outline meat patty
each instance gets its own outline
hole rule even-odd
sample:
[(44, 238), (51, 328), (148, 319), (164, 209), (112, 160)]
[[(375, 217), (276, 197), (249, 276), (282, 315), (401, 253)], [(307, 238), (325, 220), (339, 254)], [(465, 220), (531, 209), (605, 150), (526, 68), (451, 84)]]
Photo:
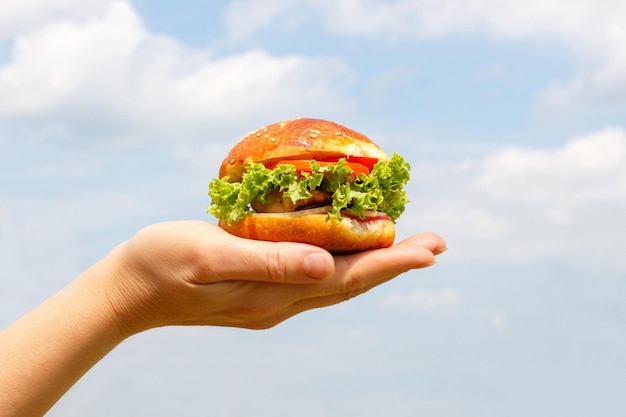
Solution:
[(259, 213), (279, 213), (292, 212), (306, 208), (312, 208), (327, 205), (332, 203), (332, 197), (330, 193), (318, 190), (311, 190), (310, 192), (312, 196), (294, 203), (288, 197), (284, 197), (281, 191), (274, 189), (269, 192), (267, 196), (267, 203), (263, 203), (256, 199), (252, 201), (251, 205), (254, 210)]

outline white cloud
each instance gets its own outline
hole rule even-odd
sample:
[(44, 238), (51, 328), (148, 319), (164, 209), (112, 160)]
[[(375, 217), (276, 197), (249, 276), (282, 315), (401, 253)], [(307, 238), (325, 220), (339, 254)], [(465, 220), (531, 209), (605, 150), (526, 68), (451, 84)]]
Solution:
[(626, 259), (623, 248), (623, 237), (626, 231), (626, 131), (619, 129), (607, 129), (569, 142), (562, 148), (550, 150), (511, 148), (495, 152), (481, 160), (471, 161), (456, 166), (422, 171), (421, 181), (435, 181), (441, 191), (428, 202), (424, 195), (405, 221), (414, 224), (427, 225), (447, 238), (451, 256), (458, 256), (463, 259), (484, 259), (533, 260), (551, 257), (589, 268), (626, 270)]
[(273, 121), (276, 113), (290, 118), (317, 109), (345, 111), (353, 106), (345, 91), (351, 80), (352, 74), (341, 60), (329, 58), (310, 58), (296, 55), (275, 57), (262, 50), (252, 50), (221, 57), (212, 57), (210, 51), (186, 47), (174, 39), (150, 33), (128, 2), (112, 0), (101, 13), (82, 18), (72, 16), (60, 18), (15, 36), (10, 62), (0, 67), (0, 96), (13, 98), (0, 102), (0, 119), (20, 126), (39, 127), (37, 133), (60, 137), (85, 136), (116, 136), (137, 132), (149, 137), (162, 136), (176, 137), (192, 135), (202, 136), (234, 126), (243, 119), (249, 122)]
[[(256, 31), (282, 24), (280, 18), (287, 20), (308, 10), (308, 19), (320, 21), (331, 32), (354, 36), (385, 36), (389, 38), (416, 40), (423, 37), (444, 36), (460, 32), (477, 32), (504, 38), (515, 39), (550, 35), (572, 39), (589, 40), (603, 38), (621, 39), (625, 33), (620, 20), (626, 12), (626, 6), (619, 0), (592, 2), (585, 0), (534, 0), (523, 2), (508, 0), (401, 0), (397, 1), (315, 0), (281, 1), (268, 2), (262, 13), (258, 12), (260, 8), (254, 0), (237, 0), (230, 3), (225, 16), (231, 30), (252, 35)], [(304, 23), (302, 19), (295, 20)]]
[(110, 0), (23, 0), (21, 1), (6, 1), (0, 2), (0, 38), (10, 36), (59, 17), (60, 16), (66, 16), (83, 17), (100, 11)]
[(460, 293), (454, 289), (447, 289), (434, 292), (424, 291), (418, 291), (411, 293), (398, 293), (392, 294), (386, 297), (380, 302), (380, 307), (387, 310), (398, 311), (430, 310), (448, 308), (458, 305), (462, 298)]
[(571, 80), (556, 82), (548, 86), (537, 97), (538, 116), (554, 118), (565, 113), (570, 117), (578, 112), (595, 114), (599, 108), (605, 112), (615, 112), (615, 106), (626, 97), (626, 50), (622, 47), (626, 42), (626, 3), (619, 0), (594, 1), (584, 0), (534, 0), (522, 2), (513, 0), (401, 0), (397, 1), (315, 0), (304, 0), (288, 2), (276, 2), (263, 13), (256, 13), (256, 2), (249, 0), (233, 1), (227, 14), (231, 38), (251, 38), (256, 31), (281, 28), (290, 22), (321, 24), (327, 31), (338, 35), (412, 42), (423, 39), (462, 34), (485, 36), (499, 40), (548, 41), (564, 45), (563, 51), (574, 56), (578, 70)]
[(291, 30), (295, 29), (306, 20), (305, 16), (290, 6), (294, 4), (292, 0), (274, 0), (265, 2), (251, 1), (236, 1), (230, 2), (225, 11), (223, 17), (226, 28), (229, 41), (238, 41), (249, 38), (259, 31), (273, 25), (279, 24), (283, 30)]
[(518, 148), (512, 148), (494, 153), (481, 162), (479, 175), (473, 180), (471, 187), (493, 202), (505, 201), (509, 204), (544, 204), (548, 202), (575, 207), (588, 202), (626, 204), (626, 193), (618, 193), (619, 188), (626, 185), (626, 131), (619, 129), (610, 129), (570, 141), (564, 148), (553, 150), (537, 150)]

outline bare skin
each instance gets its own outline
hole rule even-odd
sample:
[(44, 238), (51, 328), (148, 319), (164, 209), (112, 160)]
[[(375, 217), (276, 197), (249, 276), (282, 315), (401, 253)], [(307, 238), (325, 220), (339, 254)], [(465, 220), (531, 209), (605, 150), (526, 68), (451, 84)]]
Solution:
[(169, 325), (203, 325), (266, 329), (306, 310), (328, 306), (350, 299), (407, 271), (432, 265), (436, 255), (445, 250), (445, 240), (432, 233), (418, 234), (389, 248), (334, 257), (322, 249), (304, 244), (260, 242), (234, 237), (210, 223), (189, 221), (150, 225), (119, 246), (63, 289), (0, 333), (0, 416), (43, 416), (93, 365), (128, 337), (151, 328)]

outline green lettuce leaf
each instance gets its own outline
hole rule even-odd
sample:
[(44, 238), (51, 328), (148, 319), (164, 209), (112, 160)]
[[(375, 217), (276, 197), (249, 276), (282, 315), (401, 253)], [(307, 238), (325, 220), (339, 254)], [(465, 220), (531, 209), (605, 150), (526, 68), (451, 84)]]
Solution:
[(311, 197), (311, 190), (318, 188), (332, 194), (332, 208), (329, 213), (329, 218), (342, 219), (340, 212), (344, 211), (364, 219), (366, 210), (384, 212), (395, 222), (404, 211), (409, 200), (403, 186), (408, 182), (410, 174), (410, 164), (395, 152), (389, 161), (379, 161), (368, 175), (360, 174), (353, 178), (344, 158), (335, 163), (321, 167), (316, 161), (311, 161), (312, 173), (298, 174), (293, 165), (281, 164), (271, 171), (259, 163), (251, 163), (247, 166), (240, 182), (230, 182), (228, 177), (213, 179), (209, 184), (209, 194), (211, 201), (208, 212), (230, 224), (244, 218), (254, 212), (249, 205), (257, 197), (262, 203), (267, 203), (267, 195), (270, 190), (277, 189), (282, 192), (284, 197), (294, 202)]

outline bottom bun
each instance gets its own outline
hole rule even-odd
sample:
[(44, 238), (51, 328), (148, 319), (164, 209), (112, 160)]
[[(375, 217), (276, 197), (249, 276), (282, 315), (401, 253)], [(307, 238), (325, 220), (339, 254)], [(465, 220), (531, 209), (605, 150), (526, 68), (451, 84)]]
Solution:
[(305, 243), (321, 247), (332, 253), (347, 253), (387, 247), (393, 244), (395, 237), (395, 225), (390, 219), (378, 219), (363, 221), (345, 217), (340, 221), (333, 219), (327, 220), (327, 214), (306, 214), (297, 211), (298, 215), (260, 214), (253, 214), (240, 221), (234, 222), (230, 225), (220, 219), (219, 226), (231, 234), (245, 238), (267, 241), (285, 241)]

